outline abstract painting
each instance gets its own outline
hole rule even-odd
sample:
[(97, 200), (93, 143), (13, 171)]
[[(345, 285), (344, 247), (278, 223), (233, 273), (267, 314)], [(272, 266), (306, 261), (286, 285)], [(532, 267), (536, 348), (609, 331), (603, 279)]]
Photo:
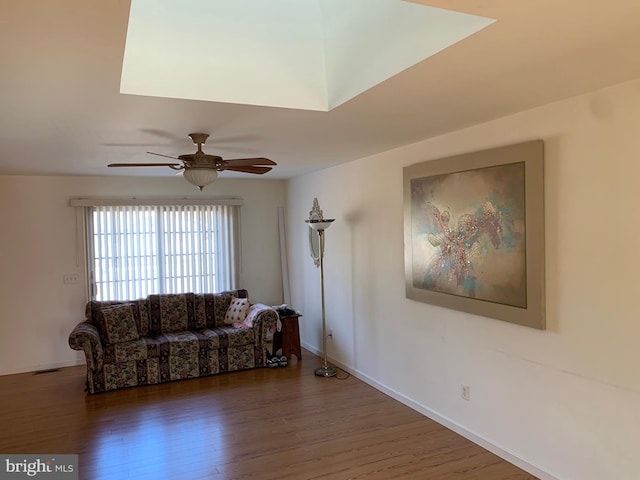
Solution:
[(544, 273), (543, 144), (541, 140), (416, 164), (404, 169), (405, 217), (405, 254), (406, 290), (408, 298), (537, 328), (544, 328)]

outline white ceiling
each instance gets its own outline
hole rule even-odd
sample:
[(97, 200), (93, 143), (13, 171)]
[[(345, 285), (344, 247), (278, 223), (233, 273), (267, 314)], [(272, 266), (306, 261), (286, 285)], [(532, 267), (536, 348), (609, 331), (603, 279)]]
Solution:
[[(143, 152), (148, 150), (173, 155), (195, 151), (187, 134), (194, 131), (212, 134), (204, 150), (228, 158), (265, 155), (279, 164), (263, 178), (286, 178), (328, 167), (606, 86), (640, 77), (640, 4), (639, 0), (420, 0), (413, 3), (451, 9), (498, 20), (488, 27), (374, 87), (329, 112), (290, 109), (119, 94), (129, 8), (128, 0), (57, 0), (0, 0), (0, 110), (0, 174), (175, 175), (169, 168), (107, 169), (107, 163), (157, 161)], [(233, 175), (223, 171), (222, 178)]]

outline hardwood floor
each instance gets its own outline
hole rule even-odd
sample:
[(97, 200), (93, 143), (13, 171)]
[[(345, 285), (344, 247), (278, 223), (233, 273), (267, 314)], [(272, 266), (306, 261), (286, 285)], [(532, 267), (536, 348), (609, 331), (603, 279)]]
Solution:
[(536, 478), (523, 471), (353, 377), (343, 380), (314, 377), (313, 370), (321, 361), (307, 351), (303, 351), (303, 362), (292, 361), (287, 368), (258, 369), (146, 387), (138, 387), (89, 396), (84, 393), (84, 367), (72, 367), (45, 374), (23, 374), (0, 377), (0, 453), (39, 454), (79, 453), (79, 478), (88, 480), (199, 479), (389, 479), (522, 480)]

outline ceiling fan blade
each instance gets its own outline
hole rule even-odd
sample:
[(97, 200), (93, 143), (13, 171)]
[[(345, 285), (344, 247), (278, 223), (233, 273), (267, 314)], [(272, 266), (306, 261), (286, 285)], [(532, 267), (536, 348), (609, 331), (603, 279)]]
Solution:
[(177, 160), (179, 160), (179, 158), (172, 156), (162, 154), (151, 152), (147, 152), (145, 153), (154, 155), (158, 156), (161, 156), (167, 158), (171, 158)]
[(176, 163), (114, 163), (112, 164), (108, 164), (108, 167), (132, 167), (149, 166), (153, 167), (164, 166), (170, 166), (168, 167), (176, 166), (180, 166), (180, 164)]
[(265, 165), (277, 165), (275, 161), (262, 157), (257, 158), (248, 158), (234, 159), (224, 160), (224, 165), (235, 166), (242, 166)]
[(268, 172), (272, 169), (271, 167), (249, 166), (229, 166), (225, 165), (223, 169), (224, 170), (234, 171), (238, 172), (258, 174), (263, 174)]

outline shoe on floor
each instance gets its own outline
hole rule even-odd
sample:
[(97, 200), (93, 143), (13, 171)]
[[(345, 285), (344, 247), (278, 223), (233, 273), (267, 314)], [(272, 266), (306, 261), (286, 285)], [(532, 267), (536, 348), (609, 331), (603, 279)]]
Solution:
[(279, 359), (278, 357), (274, 357), (272, 358), (268, 358), (266, 361), (266, 366), (269, 368), (275, 368), (279, 366)]

